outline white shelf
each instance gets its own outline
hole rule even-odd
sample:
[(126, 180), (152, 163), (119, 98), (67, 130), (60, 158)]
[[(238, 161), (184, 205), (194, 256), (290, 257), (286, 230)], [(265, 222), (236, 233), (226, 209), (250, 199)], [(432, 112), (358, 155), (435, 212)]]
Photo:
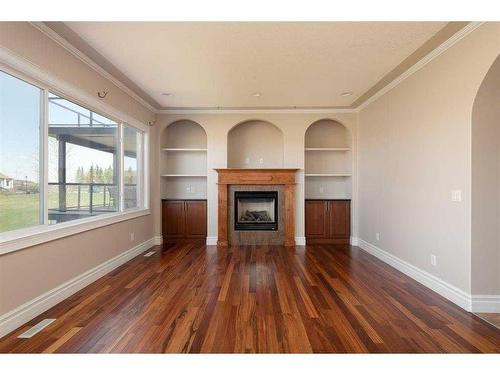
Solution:
[(207, 152), (207, 149), (205, 148), (162, 148), (163, 151), (170, 152)]
[(207, 175), (195, 174), (162, 174), (161, 177), (207, 177)]
[(349, 151), (352, 149), (350, 148), (305, 148), (305, 151)]
[(349, 177), (353, 176), (351, 174), (339, 173), (305, 173), (305, 177)]

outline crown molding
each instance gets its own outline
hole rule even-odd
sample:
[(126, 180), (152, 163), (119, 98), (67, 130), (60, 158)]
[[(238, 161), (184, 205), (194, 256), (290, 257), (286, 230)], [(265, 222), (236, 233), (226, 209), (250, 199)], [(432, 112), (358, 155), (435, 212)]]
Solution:
[(355, 108), (358, 112), (397, 86), (402, 82), (421, 69), (425, 66), (472, 32), (483, 24), (485, 22), (471, 22), (424, 57), (411, 67), (380, 90), (360, 104)]
[(111, 82), (116, 86), (149, 110), (154, 113), (157, 113), (158, 109), (154, 107), (142, 98), (136, 93), (115, 77), (96, 63), (89, 57), (70, 43), (56, 32), (42, 22), (30, 22), (30, 24), (61, 46), (100, 75)]
[(56, 94), (63, 95), (68, 99), (80, 104), (87, 106), (91, 109), (113, 118), (117, 121), (121, 121), (126, 122), (144, 131), (148, 131), (150, 127), (138, 119), (106, 103), (85, 91), (54, 74), (49, 72), (27, 58), (16, 53), (0, 45), (0, 69), (6, 71), (7, 73), (22, 77), (32, 84), (41, 88), (51, 90)]
[(322, 114), (335, 113), (354, 113), (358, 111), (354, 108), (336, 107), (316, 107), (312, 108), (302, 107), (289, 107), (269, 108), (250, 107), (246, 108), (182, 108), (162, 109), (157, 111), (157, 114), (239, 114), (243, 113), (254, 114), (288, 114), (293, 113), (310, 114), (314, 114), (318, 113)]
[(237, 114), (244, 113), (253, 114), (257, 113), (272, 114), (285, 114), (302, 113), (306, 114), (323, 113), (357, 113), (387, 93), (457, 43), (483, 24), (485, 22), (471, 22), (424, 57), (392, 81), (356, 107), (273, 107), (269, 108), (249, 107), (238, 108), (230, 107), (214, 107), (156, 108), (147, 102), (132, 90), (111, 74), (96, 63), (89, 57), (78, 49), (57, 33), (42, 22), (29, 22), (35, 27), (60, 45), (76, 57), (93, 69), (99, 74), (110, 81), (152, 112), (156, 114)]

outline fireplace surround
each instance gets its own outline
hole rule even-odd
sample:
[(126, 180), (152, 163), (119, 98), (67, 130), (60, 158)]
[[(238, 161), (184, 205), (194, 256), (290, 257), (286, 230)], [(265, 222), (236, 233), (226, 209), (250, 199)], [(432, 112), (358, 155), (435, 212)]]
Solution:
[[(256, 241), (264, 241), (269, 244), (280, 244), (286, 246), (295, 246), (295, 175), (298, 169), (248, 169), (226, 168), (224, 169), (215, 169), (218, 173), (218, 245), (223, 246), (243, 244), (255, 244), (262, 243)], [(278, 191), (278, 197), (276, 201), (279, 206), (278, 213), (277, 230), (266, 230), (262, 231), (250, 230), (234, 230), (234, 191)], [(252, 242), (248, 242), (251, 238)]]

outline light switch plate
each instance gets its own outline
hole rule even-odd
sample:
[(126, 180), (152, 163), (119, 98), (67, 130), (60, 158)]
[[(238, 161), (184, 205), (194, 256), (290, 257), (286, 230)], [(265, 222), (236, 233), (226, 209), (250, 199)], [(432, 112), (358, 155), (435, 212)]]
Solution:
[(462, 200), (461, 194), (461, 190), (452, 190), (451, 193), (451, 201), (454, 202), (461, 202)]

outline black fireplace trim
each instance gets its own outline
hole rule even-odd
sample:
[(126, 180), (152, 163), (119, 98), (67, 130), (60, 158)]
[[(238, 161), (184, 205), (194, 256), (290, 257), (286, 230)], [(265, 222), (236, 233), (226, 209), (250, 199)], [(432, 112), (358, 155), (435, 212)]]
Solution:
[[(278, 191), (234, 191), (234, 231), (278, 231), (278, 223), (279, 219), (278, 215), (279, 195)], [(274, 209), (274, 222), (265, 222), (243, 223), (238, 222), (238, 198), (260, 198), (258, 199), (266, 198), (271, 198), (275, 200)]]

